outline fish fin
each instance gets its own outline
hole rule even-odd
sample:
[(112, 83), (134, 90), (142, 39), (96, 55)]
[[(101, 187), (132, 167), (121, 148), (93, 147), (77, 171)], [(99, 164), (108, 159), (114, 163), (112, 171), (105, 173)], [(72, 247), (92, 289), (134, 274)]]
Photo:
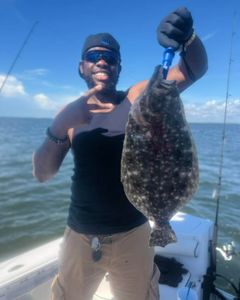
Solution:
[(170, 225), (171, 224), (165, 224), (159, 228), (155, 228), (152, 230), (149, 242), (149, 246), (158, 246), (165, 247), (167, 244), (176, 242), (177, 240), (176, 236), (173, 230)]

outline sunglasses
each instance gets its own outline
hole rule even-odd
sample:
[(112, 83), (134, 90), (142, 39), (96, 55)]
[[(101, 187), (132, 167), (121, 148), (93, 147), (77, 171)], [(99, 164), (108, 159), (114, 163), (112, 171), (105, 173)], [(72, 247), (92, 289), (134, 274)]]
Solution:
[(102, 59), (110, 65), (116, 65), (120, 60), (118, 53), (112, 51), (96, 50), (92, 50), (94, 51), (89, 51), (83, 54), (83, 55), (82, 59), (92, 63), (96, 63), (100, 60)]

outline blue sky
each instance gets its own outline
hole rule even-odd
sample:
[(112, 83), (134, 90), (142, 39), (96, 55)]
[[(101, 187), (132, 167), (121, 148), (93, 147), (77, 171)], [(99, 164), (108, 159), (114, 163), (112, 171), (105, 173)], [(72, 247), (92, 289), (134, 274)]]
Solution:
[[(235, 19), (236, 31), (234, 38), (228, 117), (229, 122), (240, 123), (240, 0), (172, 0), (168, 1), (156, 0), (124, 0), (118, 1), (109, 0), (0, 0), (0, 34), (1, 38), (0, 57), (0, 84), (4, 79), (8, 70), (30, 29), (37, 20), (39, 22), (16, 64), (0, 96), (0, 116), (39, 117), (53, 117), (62, 105), (79, 97), (86, 89), (85, 83), (78, 75), (77, 70), (82, 44), (87, 35), (99, 32), (111, 32), (121, 44), (122, 62), (122, 71), (118, 85), (118, 89), (125, 89), (137, 82), (150, 77), (155, 66), (161, 62), (164, 49), (158, 45), (156, 38), (156, 28), (163, 17), (178, 7), (185, 6), (191, 11), (194, 21), (194, 27), (196, 32), (203, 41), (207, 51), (209, 60), (209, 70), (205, 76), (181, 95), (186, 111), (187, 119), (192, 122), (222, 122), (225, 102), (233, 14), (236, 10), (238, 14)], [(179, 58), (177, 54), (175, 60)]]

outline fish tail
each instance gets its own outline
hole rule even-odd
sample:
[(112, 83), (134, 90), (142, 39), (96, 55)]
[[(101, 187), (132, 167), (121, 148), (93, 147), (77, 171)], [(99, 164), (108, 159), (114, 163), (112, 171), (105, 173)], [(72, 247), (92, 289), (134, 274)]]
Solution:
[(176, 242), (177, 240), (176, 236), (173, 230), (170, 225), (171, 224), (165, 224), (159, 228), (154, 228), (151, 233), (149, 242), (149, 246), (153, 247), (154, 246), (158, 246), (165, 247), (167, 244)]

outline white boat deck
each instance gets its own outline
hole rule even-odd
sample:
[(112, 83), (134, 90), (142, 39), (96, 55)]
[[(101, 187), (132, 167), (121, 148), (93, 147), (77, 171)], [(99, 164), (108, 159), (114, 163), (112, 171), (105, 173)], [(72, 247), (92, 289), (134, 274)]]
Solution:
[[(177, 243), (167, 245), (166, 247), (155, 247), (155, 251), (161, 255), (167, 257), (175, 257), (189, 272), (183, 278), (176, 289), (167, 285), (160, 285), (160, 296), (161, 300), (179, 300), (179, 293), (185, 288), (191, 288), (192, 298), (187, 299), (202, 300), (201, 282), (209, 264), (209, 256), (208, 247), (213, 231), (213, 224), (211, 221), (188, 215), (181, 213), (177, 213), (171, 221), (172, 226), (176, 233), (178, 239)], [(1, 264), (0, 265), (0, 300), (46, 300), (50, 299), (50, 288), (53, 277), (57, 272), (57, 263), (58, 251), (62, 239), (58, 239), (20, 255)], [(107, 279), (105, 277), (92, 300), (98, 300), (102, 299), (111, 300), (113, 299)]]

